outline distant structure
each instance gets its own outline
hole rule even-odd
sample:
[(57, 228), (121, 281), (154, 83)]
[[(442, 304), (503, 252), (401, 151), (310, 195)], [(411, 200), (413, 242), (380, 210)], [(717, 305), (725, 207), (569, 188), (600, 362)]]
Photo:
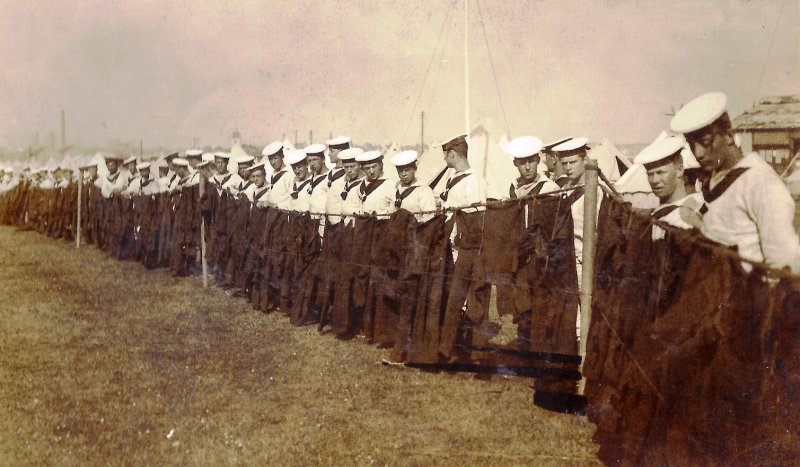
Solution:
[(232, 146), (242, 145), (241, 144), (241, 135), (238, 129), (234, 129), (234, 130), (231, 136), (232, 142)]
[(763, 98), (753, 107), (734, 119), (732, 123), (734, 129), (742, 135), (742, 148), (745, 153), (753, 151), (758, 152), (778, 173), (782, 173), (800, 151), (800, 94), (791, 96), (775, 96)]

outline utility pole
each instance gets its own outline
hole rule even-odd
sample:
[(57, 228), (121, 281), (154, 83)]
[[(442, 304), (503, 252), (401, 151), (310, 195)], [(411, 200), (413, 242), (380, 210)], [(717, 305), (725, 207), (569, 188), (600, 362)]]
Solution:
[(62, 149), (66, 147), (66, 136), (65, 111), (61, 109), (61, 147)]
[(294, 144), (295, 148), (297, 147), (298, 143), (298, 132), (299, 131), (295, 130), (295, 139), (294, 137), (295, 142)]
[(308, 145), (314, 144), (313, 143), (313, 130), (309, 130), (309, 138)]
[(140, 139), (140, 153), (139, 155), (140, 159), (142, 158), (143, 154), (143, 141), (144, 140)]

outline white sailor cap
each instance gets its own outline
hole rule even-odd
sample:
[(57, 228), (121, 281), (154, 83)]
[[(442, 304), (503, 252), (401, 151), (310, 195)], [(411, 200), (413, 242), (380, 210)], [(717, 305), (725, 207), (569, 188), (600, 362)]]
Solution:
[(82, 170), (87, 169), (88, 169), (92, 167), (97, 167), (98, 165), (98, 163), (97, 162), (93, 160), (88, 163), (83, 165), (78, 168)]
[(252, 173), (255, 171), (259, 171), (259, 170), (264, 173), (266, 173), (265, 163), (259, 163), (247, 168), (246, 170), (248, 173)]
[(283, 156), (284, 145), (282, 141), (274, 141), (265, 146), (262, 152), (262, 156), (269, 157), (276, 155)]
[(147, 162), (141, 162), (136, 165), (136, 169), (139, 170), (150, 169), (150, 166), (151, 164)]
[(313, 144), (306, 147), (303, 151), (309, 156), (323, 157), (324, 159), (325, 154), (326, 146), (322, 144)]
[(566, 138), (561, 138), (550, 142), (546, 144), (544, 144), (542, 150), (546, 152), (551, 152), (554, 147), (573, 139), (572, 137), (564, 137)]
[(375, 150), (363, 152), (355, 156), (355, 161), (362, 163), (367, 163), (380, 161), (383, 157), (380, 151)]
[(235, 160), (236, 163), (240, 165), (249, 165), (253, 163), (255, 159), (251, 156), (247, 155), (243, 155), (245, 156), (237, 157)]
[(669, 136), (654, 142), (639, 153), (634, 160), (635, 163), (644, 165), (646, 169), (651, 169), (665, 164), (674, 160), (678, 157), (686, 142), (682, 136)]
[(564, 142), (553, 147), (552, 150), (557, 153), (558, 156), (563, 157), (568, 157), (577, 153), (586, 151), (588, 142), (587, 138), (582, 137), (580, 138), (572, 138)]
[(214, 154), (210, 153), (203, 153), (201, 157), (203, 162), (213, 162), (215, 158)]
[(163, 157), (168, 162), (170, 162), (170, 160), (178, 157), (179, 155), (180, 154), (177, 152), (171, 153)]
[(186, 150), (185, 154), (187, 158), (190, 157), (201, 157), (203, 153), (202, 150), (196, 149)]
[(393, 156), (390, 161), (393, 165), (397, 167), (401, 167), (409, 165), (416, 162), (418, 159), (418, 155), (417, 151), (413, 150), (407, 150), (399, 153)]
[(202, 168), (208, 166), (212, 164), (212, 161), (204, 160), (197, 164), (197, 168)]
[(543, 147), (543, 143), (539, 138), (532, 136), (522, 136), (512, 140), (508, 145), (507, 148), (508, 153), (515, 159), (524, 159), (537, 156)]
[(122, 161), (123, 159), (122, 157), (112, 153), (103, 153), (103, 159), (106, 160), (111, 160)]
[(284, 161), (289, 165), (293, 165), (298, 164), (305, 161), (307, 156), (306, 152), (302, 150), (291, 150), (289, 151), (285, 151), (284, 156)]
[(350, 161), (355, 160), (358, 155), (364, 152), (363, 149), (353, 147), (345, 149), (338, 153), (337, 158), (342, 162)]
[(351, 147), (350, 146), (351, 138), (346, 136), (338, 136), (327, 141), (326, 143), (330, 149), (336, 149), (343, 150)]
[(215, 159), (218, 158), (227, 160), (230, 159), (230, 154), (223, 152), (215, 152), (213, 155)]
[(123, 165), (127, 165), (127, 164), (136, 162), (137, 159), (136, 156), (132, 156), (124, 160)]
[(673, 132), (685, 134), (693, 132), (703, 128), (713, 123), (725, 113), (727, 98), (725, 94), (720, 92), (712, 92), (700, 96), (692, 100), (681, 108), (671, 120), (670, 127)]
[(189, 166), (189, 162), (184, 158), (177, 157), (172, 160), (173, 164), (180, 167), (187, 167)]

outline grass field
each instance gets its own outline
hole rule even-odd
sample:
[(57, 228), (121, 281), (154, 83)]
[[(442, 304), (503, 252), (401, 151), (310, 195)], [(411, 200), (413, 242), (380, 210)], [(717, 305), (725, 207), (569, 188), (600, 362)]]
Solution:
[(532, 379), (498, 376), (483, 381), (466, 374), (432, 373), (380, 365), (380, 360), (389, 354), (358, 339), (344, 343), (310, 328), (294, 328), (281, 313), (264, 315), (218, 288), (203, 289), (199, 278), (174, 278), (165, 270), (146, 271), (140, 264), (114, 261), (90, 246), (77, 250), (71, 244), (0, 226), (0, 447), (0, 464), (97, 465), (300, 464), (355, 465), (581, 465), (598, 463), (591, 439), (593, 427), (585, 418), (548, 412), (531, 405)]

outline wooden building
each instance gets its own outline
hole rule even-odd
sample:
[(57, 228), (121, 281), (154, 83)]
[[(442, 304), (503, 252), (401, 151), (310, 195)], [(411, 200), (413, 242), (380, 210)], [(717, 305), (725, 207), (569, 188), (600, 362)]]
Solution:
[(742, 137), (742, 148), (745, 152), (756, 151), (769, 163), (773, 166), (778, 173), (782, 173), (788, 165), (800, 151), (800, 95), (792, 96), (778, 96), (762, 98), (755, 106), (732, 120), (733, 127)]

